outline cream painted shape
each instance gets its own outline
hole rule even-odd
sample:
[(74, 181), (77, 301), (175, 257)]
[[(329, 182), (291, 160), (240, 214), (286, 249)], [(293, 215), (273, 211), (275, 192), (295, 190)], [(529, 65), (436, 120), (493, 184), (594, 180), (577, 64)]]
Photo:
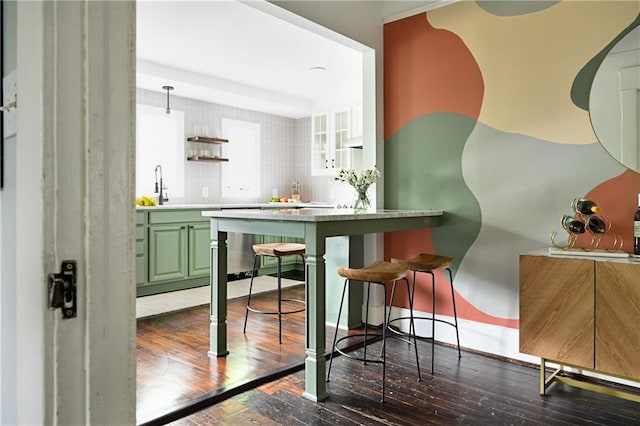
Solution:
[(487, 13), (474, 2), (463, 2), (429, 12), (426, 18), (434, 27), (451, 31), (462, 39), (479, 65), (485, 85), (484, 97), (479, 121), (502, 131), (521, 134), (552, 142), (571, 144), (588, 144), (597, 141), (590, 122), (589, 113), (575, 106), (571, 99), (571, 87), (578, 72), (637, 16), (640, 6), (638, 2), (598, 2), (563, 2), (538, 12), (508, 17), (497, 16)]

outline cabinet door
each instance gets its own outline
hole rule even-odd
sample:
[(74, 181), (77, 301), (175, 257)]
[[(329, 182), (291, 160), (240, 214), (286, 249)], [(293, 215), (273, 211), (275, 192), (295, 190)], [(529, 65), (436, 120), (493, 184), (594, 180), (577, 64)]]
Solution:
[(352, 157), (353, 150), (347, 147), (347, 141), (351, 134), (350, 126), (351, 126), (349, 110), (340, 110), (325, 114), (315, 115), (312, 118), (312, 124), (311, 171), (312, 175), (334, 174), (339, 168), (353, 168)]
[(136, 285), (144, 285), (147, 281), (147, 248), (146, 233), (147, 229), (146, 222), (146, 212), (136, 212)]
[(144, 237), (145, 227), (137, 224), (136, 229), (136, 282), (138, 285), (146, 283), (146, 249), (145, 245), (146, 241)]
[(182, 279), (186, 278), (186, 225), (154, 225), (149, 227), (149, 281), (153, 282)]
[(522, 255), (520, 259), (520, 352), (581, 367), (594, 368), (594, 296), (595, 292), (594, 261), (585, 260)]
[(327, 113), (320, 115), (314, 115), (312, 118), (312, 143), (311, 152), (312, 158), (311, 160), (312, 174), (320, 174), (325, 173), (329, 170), (331, 159), (331, 148), (329, 142), (329, 122)]
[(338, 111), (333, 113), (333, 146), (332, 164), (336, 169), (347, 168), (352, 168), (352, 163), (351, 158), (353, 150), (345, 145), (350, 136), (350, 115), (348, 110)]
[(202, 223), (192, 224), (188, 226), (188, 276), (193, 277), (210, 275), (210, 225), (208, 221)]
[(603, 372), (631, 378), (640, 378), (640, 328), (637, 324), (640, 314), (640, 265), (609, 262), (597, 262), (596, 303), (596, 369)]

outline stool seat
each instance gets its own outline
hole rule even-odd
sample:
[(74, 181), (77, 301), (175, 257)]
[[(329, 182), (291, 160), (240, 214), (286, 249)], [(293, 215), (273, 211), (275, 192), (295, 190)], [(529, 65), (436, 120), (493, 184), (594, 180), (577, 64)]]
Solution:
[(407, 267), (398, 263), (391, 263), (383, 261), (377, 261), (364, 268), (348, 268), (340, 267), (336, 270), (340, 276), (344, 278), (362, 281), (370, 282), (393, 281), (405, 278), (409, 271)]
[(421, 253), (409, 259), (391, 259), (391, 262), (401, 264), (407, 267), (411, 270), (421, 272), (425, 272), (438, 269), (451, 267), (454, 258), (426, 253)]
[(254, 252), (259, 255), (275, 257), (279, 257), (292, 255), (305, 254), (305, 245), (297, 243), (265, 243), (263, 244), (256, 244), (252, 246)]

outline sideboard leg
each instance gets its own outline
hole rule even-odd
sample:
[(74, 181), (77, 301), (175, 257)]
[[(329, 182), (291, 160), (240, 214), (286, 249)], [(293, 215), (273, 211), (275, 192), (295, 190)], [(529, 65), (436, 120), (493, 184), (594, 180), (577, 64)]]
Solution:
[(541, 395), (545, 395), (546, 387), (546, 362), (545, 358), (541, 358), (540, 367), (540, 393)]

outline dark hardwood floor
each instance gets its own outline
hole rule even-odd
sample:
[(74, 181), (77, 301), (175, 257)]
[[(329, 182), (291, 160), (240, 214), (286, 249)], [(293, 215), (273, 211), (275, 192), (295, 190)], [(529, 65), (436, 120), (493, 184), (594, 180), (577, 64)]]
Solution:
[[(172, 421), (171, 413), (194, 413), (172, 423), (179, 425), (256, 425), (363, 424), (383, 425), (468, 424), (534, 424), (555, 425), (582, 424), (621, 425), (640, 424), (640, 404), (558, 384), (554, 385), (546, 397), (538, 395), (538, 369), (466, 351), (459, 361), (454, 348), (436, 345), (435, 374), (430, 374), (430, 342), (419, 342), (423, 381), (417, 382), (413, 350), (406, 344), (393, 339), (388, 340), (387, 395), (385, 403), (380, 403), (381, 366), (376, 364), (365, 365), (342, 357), (335, 358), (328, 390), (331, 398), (318, 404), (301, 397), (304, 387), (304, 313), (287, 316), (283, 324), (283, 345), (277, 343), (277, 322), (276, 318), (250, 314), (247, 335), (242, 334), (245, 298), (229, 302), (229, 357), (216, 359), (207, 357), (209, 321), (208, 306), (138, 321), (138, 413), (138, 423), (163, 424)], [(303, 296), (303, 287), (286, 290), (294, 298)], [(270, 294), (259, 296), (261, 303), (273, 303), (274, 297)], [(266, 375), (275, 370), (281, 378), (274, 381)], [(327, 328), (327, 341), (332, 338), (333, 329)], [(188, 406), (195, 399), (196, 406)]]

